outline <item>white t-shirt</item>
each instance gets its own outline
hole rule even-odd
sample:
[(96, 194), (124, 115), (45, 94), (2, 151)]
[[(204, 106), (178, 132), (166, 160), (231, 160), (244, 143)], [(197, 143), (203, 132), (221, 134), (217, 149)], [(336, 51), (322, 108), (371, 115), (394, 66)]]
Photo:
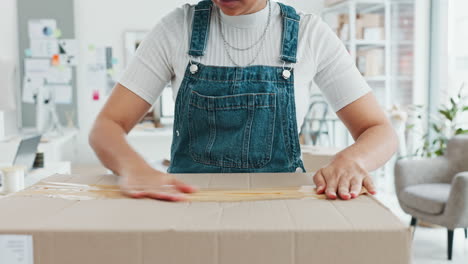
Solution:
[[(309, 88), (314, 80), (334, 110), (337, 111), (369, 92), (370, 88), (357, 69), (354, 62), (342, 43), (328, 26), (317, 15), (298, 12), (301, 18), (300, 23), (297, 62), (294, 66), (296, 111), (298, 128), (300, 128), (308, 109), (309, 99)], [(150, 104), (154, 104), (169, 81), (172, 82), (174, 100), (181, 84), (190, 58), (188, 54), (191, 35), (191, 28), (194, 11), (194, 5), (185, 4), (164, 17), (153, 29), (139, 47), (135, 56), (130, 63), (119, 82), (127, 88)], [(232, 45), (236, 47), (247, 47), (256, 42), (264, 32), (267, 23), (269, 11), (268, 6), (261, 11), (251, 14), (239, 16), (227, 16), (216, 7), (212, 14), (210, 30), (205, 55), (196, 60), (203, 64), (213, 66), (235, 66), (228, 57), (224, 47), (224, 43), (219, 30), (218, 12), (221, 12), (222, 27), (227, 40)], [(280, 56), (283, 23), (279, 5), (271, 0), (271, 22), (267, 32), (265, 42), (247, 51), (230, 50), (233, 58), (239, 65), (246, 65), (260, 52), (253, 65), (283, 66)]]

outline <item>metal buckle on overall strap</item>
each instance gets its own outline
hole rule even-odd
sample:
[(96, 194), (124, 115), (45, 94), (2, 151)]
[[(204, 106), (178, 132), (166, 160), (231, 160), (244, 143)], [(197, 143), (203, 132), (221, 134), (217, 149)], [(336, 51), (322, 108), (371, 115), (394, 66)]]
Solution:
[(283, 64), (282, 69), (283, 67), (282, 76), (285, 80), (287, 80), (291, 77), (291, 73), (293, 69), (293, 65), (292, 62), (289, 68), (286, 67), (286, 63), (287, 62), (283, 61)]
[(199, 68), (197, 64), (195, 62), (194, 64), (193, 56), (190, 56), (189, 61), (190, 66), (189, 69), (191, 73), (192, 74), (196, 74), (198, 72)]

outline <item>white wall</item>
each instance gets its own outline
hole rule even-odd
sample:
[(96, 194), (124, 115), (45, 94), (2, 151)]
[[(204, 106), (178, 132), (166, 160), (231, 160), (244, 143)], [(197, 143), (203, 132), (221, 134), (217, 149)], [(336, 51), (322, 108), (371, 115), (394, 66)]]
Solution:
[(17, 21), (17, 17), (16, 0), (0, 0), (0, 34), (1, 38), (0, 45), (0, 57), (16, 61), (17, 57), (17, 27), (16, 29)]
[[(80, 127), (79, 140), (79, 154), (75, 163), (96, 163), (97, 159), (87, 143), (87, 136), (92, 125), (94, 119), (104, 103), (103, 99), (97, 102), (91, 100), (92, 90), (87, 86), (86, 65), (90, 58), (87, 57), (87, 49), (90, 44), (98, 46), (112, 46), (114, 49), (114, 56), (118, 58), (120, 62), (116, 69), (117, 74), (123, 70), (123, 61), (124, 57), (123, 48), (123, 32), (130, 30), (150, 30), (157, 22), (161, 18), (169, 12), (187, 2), (195, 3), (199, 0), (173, 0), (169, 1), (141, 0), (101, 0), (97, 1), (93, 0), (75, 0), (76, 24), (76, 36), (80, 43), (80, 50), (81, 54), (80, 63), (78, 67), (78, 93), (79, 123)], [(284, 2), (296, 6), (300, 9), (309, 12), (319, 12), (323, 7), (322, 1), (293, 1), (289, 0)]]
[(75, 0), (76, 37), (80, 42), (80, 62), (78, 68), (78, 109), (80, 132), (78, 137), (79, 147), (79, 151), (76, 163), (86, 164), (98, 162), (88, 143), (87, 136), (91, 128), (94, 119), (104, 104), (105, 98), (101, 97), (101, 101), (91, 101), (93, 89), (87, 86), (87, 77), (86, 66), (90, 59), (88, 56), (88, 46), (91, 44), (97, 46), (109, 46), (113, 47), (114, 57), (119, 58), (119, 64), (115, 66), (117, 75), (123, 71), (124, 56), (123, 43), (123, 32), (131, 30), (149, 30), (165, 15), (177, 7), (187, 2), (198, 2), (196, 1), (173, 0), (169, 1), (137, 0), (127, 1), (129, 0)]
[[(0, 3), (0, 50), (0, 59), (7, 60), (13, 62), (17, 65), (18, 60), (17, 37), (17, 17), (16, 0), (1, 0)], [(8, 112), (0, 112), (0, 135), (4, 129), (7, 135), (15, 132), (17, 127), (17, 111), (10, 111)]]

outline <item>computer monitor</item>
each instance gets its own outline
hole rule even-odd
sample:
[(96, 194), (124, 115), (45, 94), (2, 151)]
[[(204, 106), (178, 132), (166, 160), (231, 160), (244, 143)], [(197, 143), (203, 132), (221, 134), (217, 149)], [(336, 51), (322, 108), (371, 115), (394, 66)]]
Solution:
[(21, 141), (18, 148), (14, 161), (13, 165), (16, 166), (22, 166), (28, 171), (32, 169), (36, 155), (37, 149), (41, 139), (41, 135), (31, 135), (33, 136), (24, 137)]

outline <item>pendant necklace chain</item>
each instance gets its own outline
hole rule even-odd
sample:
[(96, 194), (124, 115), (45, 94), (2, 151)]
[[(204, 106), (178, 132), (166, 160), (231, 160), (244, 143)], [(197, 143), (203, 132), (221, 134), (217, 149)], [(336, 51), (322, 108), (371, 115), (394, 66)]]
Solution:
[(258, 48), (256, 55), (254, 57), (247, 65), (243, 66), (244, 67), (252, 65), (258, 57), (263, 47), (266, 37), (271, 21), (271, 4), (270, 0), (268, 0), (268, 6), (269, 10), (268, 19), (264, 30), (261, 36), (258, 40), (248, 47), (244, 48), (235, 47), (228, 42), (224, 34), (222, 24), (221, 15), (221, 11), (218, 7), (218, 22), (219, 28), (224, 44), (224, 48), (227, 54), (230, 61), (236, 66), (240, 66), (233, 58), (231, 53), (229, 49), (232, 49), (238, 51), (246, 51), (251, 49), (261, 43), (261, 44)]

